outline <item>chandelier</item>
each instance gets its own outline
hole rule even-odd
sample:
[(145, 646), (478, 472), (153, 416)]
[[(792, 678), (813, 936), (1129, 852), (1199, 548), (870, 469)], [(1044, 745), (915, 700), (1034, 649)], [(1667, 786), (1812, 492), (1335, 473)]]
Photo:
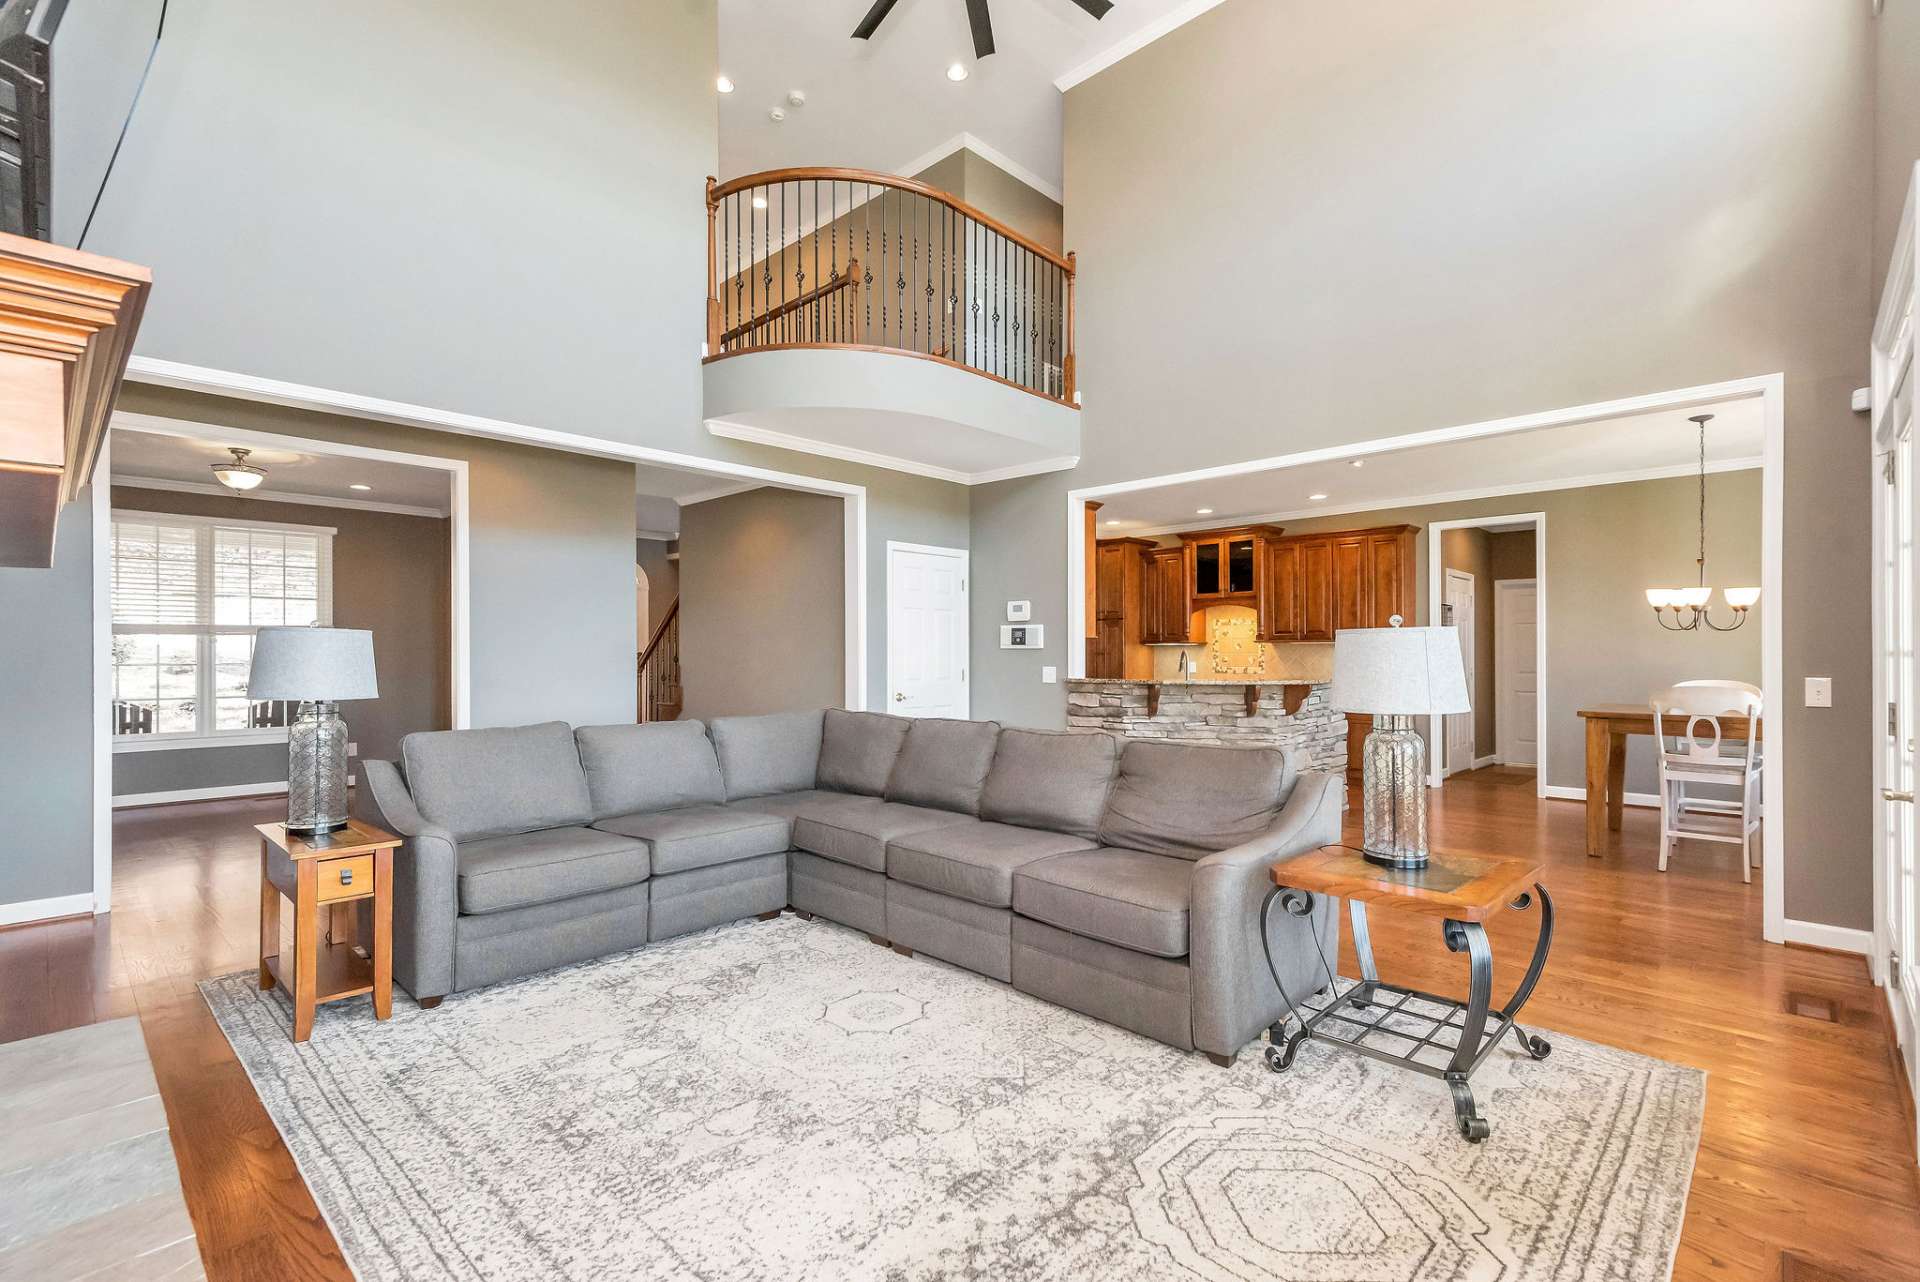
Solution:
[(1733, 614), (1732, 622), (1723, 625), (1714, 621), (1709, 612), (1713, 589), (1705, 584), (1706, 508), (1706, 468), (1705, 437), (1706, 425), (1714, 416), (1709, 413), (1689, 417), (1699, 427), (1699, 549), (1697, 561), (1698, 579), (1696, 586), (1680, 588), (1649, 587), (1644, 593), (1661, 627), (1668, 631), (1686, 632), (1704, 629), (1719, 632), (1730, 632), (1742, 626), (1761, 592), (1759, 587), (1726, 588), (1723, 595)]

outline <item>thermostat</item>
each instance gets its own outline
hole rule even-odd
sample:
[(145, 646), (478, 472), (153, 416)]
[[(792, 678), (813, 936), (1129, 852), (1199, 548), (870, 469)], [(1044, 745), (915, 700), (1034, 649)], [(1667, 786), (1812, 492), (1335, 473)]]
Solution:
[(1043, 625), (1027, 623), (1001, 625), (1000, 632), (1000, 649), (1044, 649)]
[(1007, 601), (1006, 617), (1009, 622), (1024, 622), (1031, 619), (1031, 601)]

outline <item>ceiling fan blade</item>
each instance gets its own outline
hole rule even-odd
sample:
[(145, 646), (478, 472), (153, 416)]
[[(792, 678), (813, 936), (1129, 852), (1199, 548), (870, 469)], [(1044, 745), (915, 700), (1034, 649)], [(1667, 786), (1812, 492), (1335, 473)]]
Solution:
[(852, 38), (863, 39), (870, 39), (879, 26), (894, 6), (897, 0), (874, 0), (872, 6), (852, 34)]
[(966, 0), (968, 14), (976, 57), (984, 58), (996, 52), (987, 0)]
[(1113, 7), (1111, 0), (1072, 0), (1076, 5), (1096, 20), (1102, 19)]

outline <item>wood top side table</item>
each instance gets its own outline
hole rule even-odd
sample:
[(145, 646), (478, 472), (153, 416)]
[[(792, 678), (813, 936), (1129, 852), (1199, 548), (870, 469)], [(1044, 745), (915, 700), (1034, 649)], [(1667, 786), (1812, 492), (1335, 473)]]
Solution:
[[(1544, 1039), (1527, 1033), (1515, 1022), (1542, 974), (1551, 942), (1554, 909), (1537, 860), (1434, 852), (1429, 866), (1415, 870), (1394, 869), (1369, 862), (1358, 849), (1334, 844), (1270, 866), (1274, 887), (1262, 908), (1263, 936), (1270, 951), (1276, 910), (1301, 918), (1312, 912), (1316, 894), (1347, 900), (1361, 979), (1342, 993), (1334, 981), (1336, 959), (1321, 958), (1331, 984), (1326, 1005), (1301, 1010), (1287, 1003), (1296, 1028), (1288, 1034), (1284, 1018), (1271, 1029), (1266, 1058), (1272, 1072), (1286, 1072), (1304, 1040), (1330, 1042), (1371, 1058), (1445, 1080), (1452, 1093), (1458, 1129), (1470, 1143), (1485, 1139), (1491, 1128), (1476, 1108), (1469, 1083), (1472, 1074), (1510, 1030), (1521, 1049), (1535, 1060), (1545, 1059), (1552, 1049)], [(1440, 919), (1443, 941), (1449, 952), (1466, 952), (1470, 960), (1469, 999), (1464, 1002), (1380, 981), (1373, 958), (1366, 914), (1368, 905)], [(1539, 933), (1528, 969), (1510, 999), (1496, 1011), (1491, 1010), (1492, 958), (1483, 923), (1505, 908), (1526, 911), (1537, 896), (1541, 909)], [(1498, 1021), (1487, 1033), (1489, 1013)]]
[[(261, 896), (259, 986), (268, 992), (278, 983), (291, 996), (294, 1008), (293, 1041), (304, 1042), (310, 1037), (318, 1004), (371, 993), (376, 1020), (390, 1018), (392, 985), (392, 856), (403, 839), (371, 825), (352, 819), (346, 827), (324, 835), (289, 834), (284, 823), (256, 824), (261, 840)], [(364, 956), (345, 941), (322, 942), (322, 906), (330, 907), (372, 900), (373, 937)], [(283, 894), (294, 903), (294, 958), (290, 969), (280, 955), (280, 899)]]

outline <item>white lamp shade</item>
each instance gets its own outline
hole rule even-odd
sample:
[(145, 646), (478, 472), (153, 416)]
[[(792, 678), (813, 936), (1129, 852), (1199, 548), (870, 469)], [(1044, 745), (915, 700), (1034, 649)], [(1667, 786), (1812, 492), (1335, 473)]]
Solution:
[(256, 635), (248, 686), (248, 698), (258, 700), (328, 701), (378, 698), (371, 634), (368, 630), (309, 627), (262, 627)]
[(1335, 636), (1334, 671), (1329, 700), (1335, 711), (1383, 715), (1421, 715), (1459, 713), (1470, 711), (1458, 630), (1448, 627), (1400, 627), (1340, 630)]
[(1734, 588), (1726, 588), (1724, 594), (1729, 605), (1736, 609), (1747, 609), (1756, 604), (1761, 594), (1761, 589), (1756, 587)]

